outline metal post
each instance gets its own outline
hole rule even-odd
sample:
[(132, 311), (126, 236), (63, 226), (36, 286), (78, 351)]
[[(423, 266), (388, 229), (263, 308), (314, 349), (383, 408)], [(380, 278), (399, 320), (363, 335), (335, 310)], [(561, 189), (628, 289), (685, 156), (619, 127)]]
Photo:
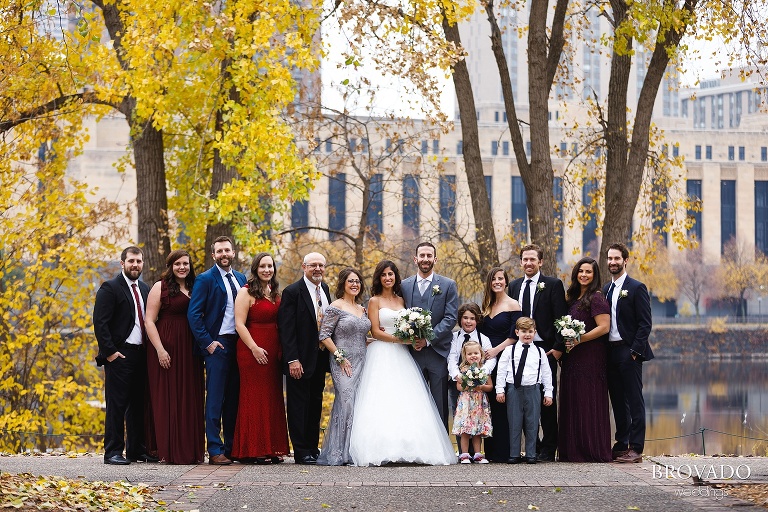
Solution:
[(705, 428), (701, 428), (700, 430), (702, 443), (702, 455), (706, 456), (705, 439), (704, 433), (706, 429)]

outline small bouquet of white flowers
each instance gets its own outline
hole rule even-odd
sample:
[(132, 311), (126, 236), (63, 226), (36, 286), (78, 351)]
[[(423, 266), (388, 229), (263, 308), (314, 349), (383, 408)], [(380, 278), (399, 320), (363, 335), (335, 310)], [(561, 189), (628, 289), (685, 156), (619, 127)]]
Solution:
[(487, 382), (488, 376), (484, 368), (473, 363), (465, 370), (460, 375), (462, 387), (465, 390), (471, 390), (476, 387), (483, 385)]
[[(570, 339), (575, 340), (574, 345), (578, 344), (581, 335), (585, 334), (585, 323), (581, 321), (572, 318), (571, 315), (567, 315), (555, 320), (554, 325), (558, 333), (559, 333), (566, 339)], [(570, 351), (570, 349), (566, 349), (566, 353)]]
[(412, 307), (399, 312), (394, 323), (395, 330), (394, 335), (402, 340), (408, 341), (413, 345), (415, 340), (423, 338), (429, 341), (433, 340), (435, 337), (431, 321), (431, 312), (417, 307)]

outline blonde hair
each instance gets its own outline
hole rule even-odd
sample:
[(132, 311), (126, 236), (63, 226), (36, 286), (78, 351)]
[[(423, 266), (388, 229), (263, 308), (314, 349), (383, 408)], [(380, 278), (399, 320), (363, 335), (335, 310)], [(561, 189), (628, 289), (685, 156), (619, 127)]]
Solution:
[(478, 347), (480, 351), (481, 357), (480, 363), (481, 365), (485, 363), (485, 354), (480, 343), (473, 340), (471, 340), (464, 343), (461, 350), (461, 358), (460, 367), (466, 367), (470, 365), (467, 361), (466, 350), (469, 347)]
[(516, 322), (516, 329), (521, 330), (527, 330), (534, 329), (535, 331), (536, 325), (535, 321), (532, 318), (528, 317), (520, 317)]

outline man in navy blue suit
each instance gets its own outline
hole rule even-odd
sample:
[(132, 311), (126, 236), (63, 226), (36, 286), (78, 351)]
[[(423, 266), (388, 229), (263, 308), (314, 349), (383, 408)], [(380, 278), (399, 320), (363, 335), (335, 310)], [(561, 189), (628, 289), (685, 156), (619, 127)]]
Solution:
[[(236, 419), (239, 393), (239, 374), (236, 362), (236, 344), (238, 337), (235, 330), (234, 313), (234, 302), (238, 291), (246, 282), (245, 275), (233, 269), (232, 264), (235, 258), (234, 244), (229, 237), (221, 236), (214, 240), (211, 249), (216, 264), (196, 278), (188, 310), (188, 320), (199, 351), (203, 355), (206, 372), (206, 394), (205, 417), (206, 433), (210, 465), (231, 465), (231, 452)], [(224, 436), (223, 443), (221, 437), (222, 423)]]
[(642, 391), (642, 363), (655, 357), (647, 341), (652, 327), (651, 307), (649, 295), (646, 285), (628, 276), (625, 270), (630, 252), (624, 243), (616, 243), (609, 246), (607, 253), (607, 262), (612, 281), (604, 286), (603, 292), (611, 306), (611, 326), (609, 334), (608, 386), (616, 425), (615, 443), (612, 449), (613, 459), (618, 462), (629, 463), (641, 461), (645, 438), (645, 406)]

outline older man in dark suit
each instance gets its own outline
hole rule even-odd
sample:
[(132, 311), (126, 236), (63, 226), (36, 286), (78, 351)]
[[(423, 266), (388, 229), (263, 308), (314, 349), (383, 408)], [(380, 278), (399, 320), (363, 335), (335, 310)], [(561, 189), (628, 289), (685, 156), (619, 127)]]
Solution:
[(544, 462), (554, 461), (557, 447), (558, 435), (557, 410), (557, 361), (565, 350), (564, 342), (554, 327), (554, 321), (567, 314), (564, 285), (560, 279), (542, 275), (540, 271), (543, 264), (543, 251), (538, 245), (530, 244), (521, 248), (520, 255), (524, 277), (511, 282), (508, 289), (508, 295), (520, 303), (524, 317), (534, 318), (536, 326), (535, 344), (545, 350), (550, 367), (554, 392), (552, 406), (541, 408), (541, 417), (542, 437), (537, 444), (538, 460)]
[(326, 261), (323, 255), (316, 253), (308, 253), (302, 262), (303, 277), (283, 290), (278, 313), (279, 336), (283, 354), (284, 370), (286, 376), (287, 414), (288, 426), (296, 463), (311, 465), (316, 463), (319, 452), (320, 424), (322, 409), (322, 400), (326, 374), (329, 370), (329, 354), (319, 344), (319, 327), (324, 312), (330, 302), (329, 288), (323, 281)]
[(614, 461), (625, 463), (641, 462), (645, 438), (645, 408), (642, 390), (642, 364), (654, 357), (648, 341), (652, 326), (652, 319), (650, 299), (646, 285), (628, 276), (626, 270), (629, 254), (627, 246), (622, 243), (616, 243), (609, 246), (607, 253), (607, 262), (612, 281), (604, 286), (603, 292), (611, 306), (611, 326), (609, 335), (608, 384), (616, 428), (615, 443), (612, 449)]
[[(157, 458), (147, 454), (144, 442), (144, 414), (147, 373), (146, 364), (144, 316), (146, 300), (149, 292), (149, 286), (139, 280), (143, 267), (143, 254), (140, 248), (131, 245), (122, 251), (120, 264), (123, 269), (118, 276), (102, 284), (97, 293), (93, 313), (93, 326), (99, 349), (96, 359), (98, 366), (105, 366), (105, 397), (106, 407), (104, 445), (105, 451), (104, 464), (127, 465), (131, 461), (158, 462)], [(122, 456), (125, 447), (126, 457)]]

